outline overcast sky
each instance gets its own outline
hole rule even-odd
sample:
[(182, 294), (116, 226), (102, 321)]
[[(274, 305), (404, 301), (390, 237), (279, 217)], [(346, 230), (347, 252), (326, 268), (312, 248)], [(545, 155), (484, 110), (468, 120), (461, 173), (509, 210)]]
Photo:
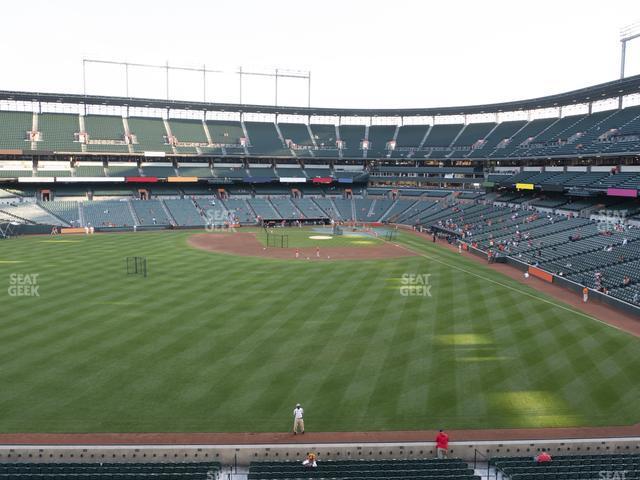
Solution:
[[(311, 106), (362, 107), (422, 107), (471, 104), (522, 99), (558, 93), (619, 78), (620, 55), (619, 30), (624, 26), (640, 20), (640, 0), (538, 0), (434, 1), (420, 0), (329, 0), (121, 1), (34, 0), (27, 2), (9, 0), (2, 2), (0, 49), (2, 61), (0, 89), (82, 93), (82, 57), (202, 67), (232, 72), (238, 69), (268, 71), (278, 68), (311, 71)], [(87, 94), (125, 95), (124, 69), (91, 65), (87, 66)], [(133, 68), (130, 72), (129, 94), (140, 97), (165, 97), (165, 75), (160, 71)], [(177, 99), (203, 100), (202, 73), (171, 73), (170, 96)], [(238, 102), (237, 74), (209, 74), (207, 101)], [(244, 79), (244, 103), (274, 104), (274, 80), (255, 77)], [(305, 105), (307, 100), (305, 80), (281, 80), (278, 104)], [(628, 75), (640, 73), (640, 38), (628, 45)]]

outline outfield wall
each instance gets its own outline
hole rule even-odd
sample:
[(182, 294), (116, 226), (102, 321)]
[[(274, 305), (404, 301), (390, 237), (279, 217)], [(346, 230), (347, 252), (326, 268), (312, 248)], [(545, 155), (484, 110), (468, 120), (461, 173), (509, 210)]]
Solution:
[(51, 234), (51, 232), (54, 227), (53, 225), (39, 224), (21, 224), (12, 224), (11, 233), (11, 237), (15, 237), (23, 235), (44, 235)]
[[(640, 307), (631, 304), (624, 301), (589, 288), (589, 302), (594, 302), (601, 303), (625, 312), (626, 313), (640, 317)], [(545, 271), (536, 267), (536, 270), (543, 272), (545, 277), (543, 280), (557, 285), (563, 288), (576, 292), (577, 294), (582, 295), (583, 286), (564, 277), (553, 274)], [(506, 257), (506, 263), (522, 271), (531, 271), (531, 266), (512, 257)]]
[[(357, 460), (411, 459), (435, 458), (435, 444), (431, 442), (383, 443), (316, 443), (240, 445), (0, 445), (0, 462), (58, 463), (107, 462), (175, 462), (216, 461), (226, 465), (247, 465), (252, 461), (301, 461), (309, 451), (317, 452), (319, 461), (348, 459)], [(604, 454), (640, 454), (640, 437), (622, 438), (538, 440), (450, 442), (449, 458), (460, 458), (469, 462), (500, 456), (534, 456), (544, 448), (553, 455)]]

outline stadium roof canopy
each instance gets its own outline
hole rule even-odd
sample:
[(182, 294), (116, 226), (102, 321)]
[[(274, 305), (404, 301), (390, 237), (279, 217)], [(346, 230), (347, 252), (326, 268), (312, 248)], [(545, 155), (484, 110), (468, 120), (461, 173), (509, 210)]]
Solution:
[(117, 106), (186, 110), (275, 114), (314, 116), (358, 116), (369, 117), (465, 115), (534, 110), (546, 108), (554, 108), (578, 104), (582, 104), (620, 97), (640, 92), (640, 74), (568, 92), (532, 99), (480, 105), (428, 108), (382, 109), (317, 108), (219, 103), (121, 97), (10, 91), (0, 91), (0, 100), (18, 101)]

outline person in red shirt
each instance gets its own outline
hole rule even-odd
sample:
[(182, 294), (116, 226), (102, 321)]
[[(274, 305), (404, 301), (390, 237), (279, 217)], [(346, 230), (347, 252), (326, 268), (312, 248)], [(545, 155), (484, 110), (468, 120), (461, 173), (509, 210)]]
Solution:
[(441, 428), (436, 437), (436, 442), (437, 458), (442, 459), (447, 458), (449, 437)]
[(548, 454), (545, 450), (541, 450), (543, 451), (534, 459), (538, 463), (542, 463), (551, 462), (552, 458), (549, 453)]

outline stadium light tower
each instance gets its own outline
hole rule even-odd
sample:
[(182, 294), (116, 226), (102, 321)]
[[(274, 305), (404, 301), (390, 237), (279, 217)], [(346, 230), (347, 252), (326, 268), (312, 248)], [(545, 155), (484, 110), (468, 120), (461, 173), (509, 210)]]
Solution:
[(298, 79), (306, 81), (307, 89), (307, 108), (311, 106), (311, 71), (288, 70), (276, 68), (275, 73), (260, 71), (250, 71), (244, 70), (241, 65), (237, 72), (227, 72), (220, 70), (208, 69), (205, 64), (201, 67), (192, 67), (170, 66), (168, 61), (164, 64), (156, 64), (136, 63), (120, 61), (84, 58), (82, 60), (82, 75), (83, 95), (87, 97), (87, 80), (86, 69), (89, 64), (99, 64), (120, 67), (124, 67), (124, 80), (126, 97), (130, 99), (129, 82), (129, 73), (131, 68), (153, 69), (164, 72), (164, 80), (167, 101), (171, 100), (170, 93), (170, 71), (181, 71), (201, 74), (203, 102), (207, 102), (207, 94), (206, 85), (208, 73), (221, 74), (230, 73), (234, 73), (238, 75), (239, 94), (239, 103), (243, 104), (243, 77), (249, 76), (264, 77), (274, 79), (275, 90), (274, 105), (278, 107), (279, 79)]
[(628, 42), (640, 37), (640, 20), (621, 29), (620, 35), (621, 47), (621, 56), (620, 79), (624, 78), (625, 74), (626, 52), (627, 41)]
[(125, 93), (127, 98), (130, 98), (129, 89), (129, 71), (131, 67), (154, 69), (165, 71), (165, 77), (166, 99), (170, 101), (169, 86), (169, 74), (171, 70), (202, 73), (203, 99), (206, 103), (206, 77), (207, 73), (215, 73), (220, 74), (225, 72), (218, 70), (207, 69), (205, 64), (202, 68), (170, 66), (168, 60), (162, 65), (126, 62), (109, 60), (82, 58), (82, 73), (83, 95), (87, 96), (86, 69), (87, 65), (92, 64), (114, 65), (124, 67), (125, 81)]

